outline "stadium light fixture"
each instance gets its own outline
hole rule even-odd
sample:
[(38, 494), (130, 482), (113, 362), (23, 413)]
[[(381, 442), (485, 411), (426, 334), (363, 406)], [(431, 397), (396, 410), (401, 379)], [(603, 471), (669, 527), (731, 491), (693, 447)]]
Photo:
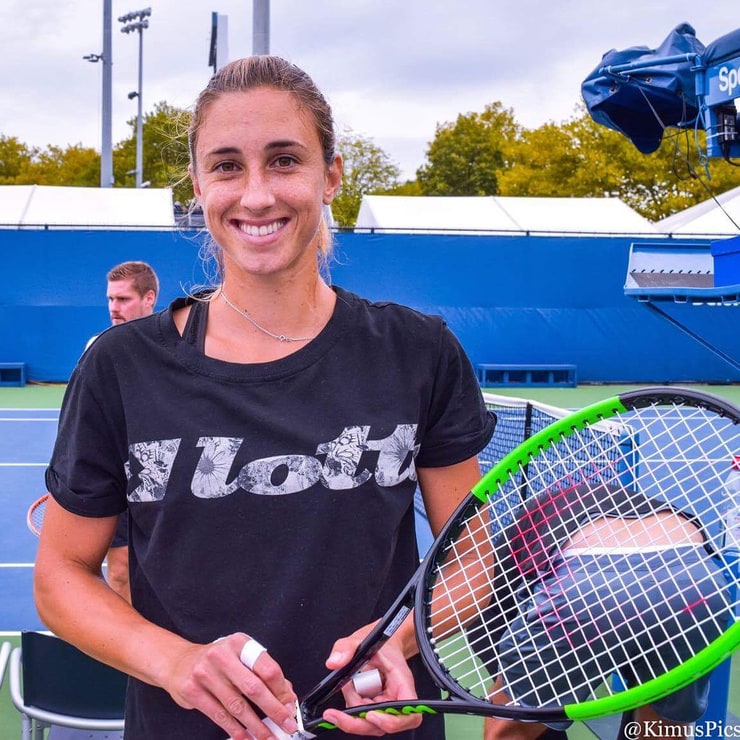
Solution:
[(136, 164), (136, 188), (142, 187), (143, 173), (143, 110), (142, 97), (143, 75), (143, 31), (149, 27), (148, 17), (151, 16), (151, 7), (140, 10), (133, 11), (119, 17), (118, 21), (124, 24), (120, 31), (127, 34), (138, 31), (139, 39), (138, 84), (138, 89), (136, 95), (129, 94), (129, 99), (137, 98)]

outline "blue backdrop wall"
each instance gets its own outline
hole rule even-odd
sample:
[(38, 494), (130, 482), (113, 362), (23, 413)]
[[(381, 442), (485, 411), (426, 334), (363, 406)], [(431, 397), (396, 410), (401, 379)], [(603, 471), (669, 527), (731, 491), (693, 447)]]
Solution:
[[(333, 282), (373, 299), (391, 300), (444, 316), (475, 363), (532, 364), (576, 364), (580, 382), (740, 382), (740, 372), (694, 339), (623, 293), (631, 240), (627, 237), (543, 236), (487, 236), (343, 233), (336, 234), (336, 260), (331, 269)], [(0, 362), (25, 362), (31, 381), (66, 381), (89, 337), (108, 326), (104, 274), (116, 263), (132, 258), (148, 261), (161, 279), (160, 309), (175, 297), (206, 281), (199, 256), (200, 241), (194, 234), (164, 231), (18, 231), (0, 230), (0, 253), (5, 280), (0, 303)], [(732, 357), (740, 358), (739, 311), (721, 306), (672, 304), (669, 309), (680, 323)]]

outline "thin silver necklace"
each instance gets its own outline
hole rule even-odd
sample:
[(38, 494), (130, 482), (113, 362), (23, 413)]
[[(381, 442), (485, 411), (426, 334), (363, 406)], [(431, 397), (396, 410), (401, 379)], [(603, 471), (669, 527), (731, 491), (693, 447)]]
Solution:
[(315, 336), (307, 337), (289, 337), (284, 334), (276, 334), (263, 327), (258, 323), (245, 311), (239, 308), (231, 302), (223, 290), (221, 290), (220, 295), (228, 306), (240, 315), (261, 332), (281, 342), (302, 342), (314, 340)]

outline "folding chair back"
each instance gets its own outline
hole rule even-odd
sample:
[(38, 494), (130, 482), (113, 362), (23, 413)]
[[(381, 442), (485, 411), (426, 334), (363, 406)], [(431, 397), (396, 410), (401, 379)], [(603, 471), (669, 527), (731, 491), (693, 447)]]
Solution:
[(23, 696), (24, 704), (55, 713), (92, 719), (119, 719), (123, 717), (127, 679), (125, 674), (88, 656), (72, 645), (54, 636), (29, 631), (23, 632), (21, 638), (23, 677)]
[(38, 632), (23, 632), (21, 638), (21, 646), (11, 650), (8, 675), (10, 700), (21, 715), (21, 739), (26, 740), (94, 740), (119, 740), (123, 737), (125, 697), (127, 682), (126, 675), (88, 656), (59, 638)]

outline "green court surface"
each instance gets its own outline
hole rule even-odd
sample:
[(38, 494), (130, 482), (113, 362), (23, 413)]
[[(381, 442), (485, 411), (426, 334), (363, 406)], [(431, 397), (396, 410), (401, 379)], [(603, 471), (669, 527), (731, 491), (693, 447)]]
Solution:
[[(520, 387), (495, 387), (484, 389), (496, 394), (519, 397), (539, 401), (563, 408), (578, 408), (644, 385), (583, 385), (576, 388)], [(29, 384), (22, 387), (0, 387), (0, 408), (59, 408), (65, 389), (64, 384)], [(576, 723), (568, 731), (568, 737), (572, 740), (592, 740), (599, 737), (608, 740), (614, 737), (618, 724), (618, 718), (607, 718), (586, 724)], [(0, 740), (7, 740), (20, 737), (20, 721), (18, 712), (11, 706), (6, 679), (0, 692)], [(450, 716), (447, 720), (447, 735), (450, 740), (470, 740), (482, 737), (482, 720), (474, 717)], [(735, 730), (734, 736), (740, 736), (740, 656), (733, 659), (729, 709), (727, 725)], [(740, 384), (727, 385), (691, 385), (692, 388), (714, 394), (740, 405)], [(12, 635), (0, 638), (18, 645), (19, 637)]]
[(60, 408), (62, 401), (63, 395), (66, 388), (66, 384), (37, 384), (33, 383), (22, 386), (10, 386), (0, 387), (0, 408)]
[[(496, 394), (525, 398), (539, 401), (564, 408), (577, 408), (629, 390), (647, 387), (646, 385), (594, 385), (581, 385), (574, 388), (552, 387), (492, 387), (483, 389)], [(62, 384), (36, 384), (32, 383), (21, 387), (0, 387), (0, 408), (56, 408), (60, 406), (66, 385)], [(726, 384), (700, 385), (687, 386), (716, 395), (740, 405), (740, 384)]]
[[(525, 398), (538, 401), (563, 408), (580, 408), (630, 390), (661, 384), (624, 385), (611, 384), (601, 385), (580, 385), (574, 388), (548, 387), (492, 387), (483, 389), (495, 394)], [(740, 406), (740, 384), (719, 384), (707, 385), (695, 384), (689, 385), (683, 384), (693, 390), (706, 392), (718, 396)]]

